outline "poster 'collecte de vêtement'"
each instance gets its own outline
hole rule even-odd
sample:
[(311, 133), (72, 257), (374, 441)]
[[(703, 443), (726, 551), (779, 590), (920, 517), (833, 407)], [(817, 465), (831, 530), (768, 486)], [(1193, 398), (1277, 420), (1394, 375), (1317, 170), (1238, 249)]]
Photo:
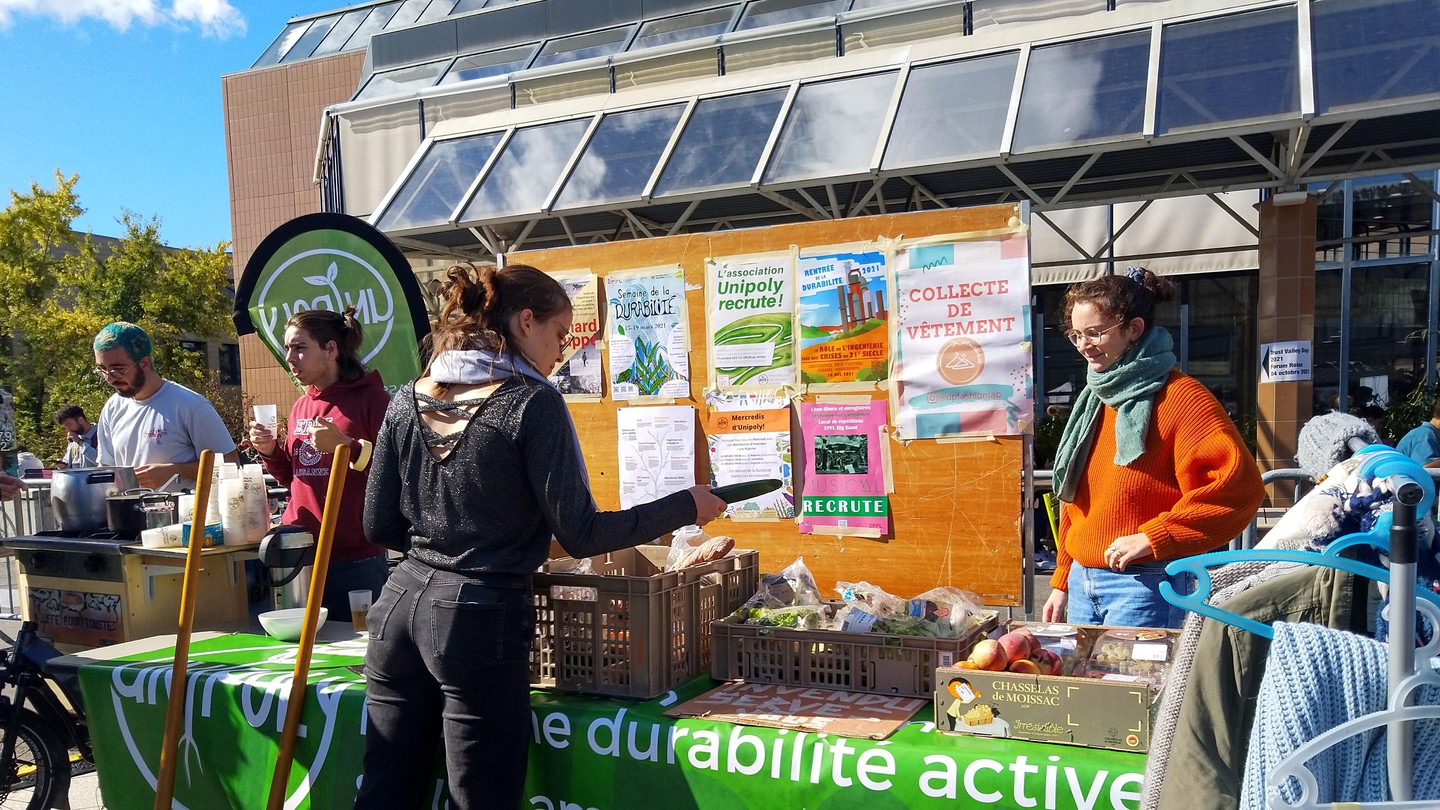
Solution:
[(706, 397), (708, 408), (706, 420), (712, 487), (763, 479), (778, 479), (784, 483), (780, 489), (755, 498), (730, 504), (726, 510), (726, 516), (739, 520), (776, 520), (793, 518), (795, 514), (793, 480), (790, 401), (786, 393), (710, 392)]
[(773, 386), (793, 384), (796, 376), (794, 329), (795, 300), (793, 294), (791, 253), (760, 257), (739, 257), (708, 261), (706, 265), (706, 290), (707, 324), (710, 338), (711, 384), (719, 386)]
[(600, 313), (598, 302), (598, 280), (596, 275), (587, 271), (552, 273), (564, 289), (570, 300), (573, 312), (569, 340), (564, 352), (564, 360), (550, 379), (567, 399), (573, 401), (597, 400), (601, 398), (604, 379), (599, 343)]
[(678, 266), (621, 272), (608, 275), (605, 282), (608, 307), (606, 328), (611, 393), (614, 400), (623, 401), (643, 397), (679, 398), (689, 396), (688, 331), (683, 272)]
[(806, 386), (869, 387), (888, 378), (889, 349), (887, 272), (884, 252), (876, 249), (855, 251), (827, 251), (800, 255), (798, 261), (799, 325), (801, 380)]
[(1033, 420), (1033, 371), (1030, 349), (1030, 300), (1028, 240), (1019, 228), (978, 239), (902, 247), (892, 256), (896, 289), (895, 332), (897, 345), (893, 393), (897, 436), (904, 440), (966, 434), (1012, 435), (1030, 431)]
[(695, 485), (695, 408), (687, 406), (657, 406), (621, 408), (617, 411), (621, 508), (625, 509), (652, 501)]
[(804, 467), (802, 501), (799, 528), (802, 533), (842, 534), (879, 537), (890, 531), (885, 444), (888, 439), (886, 428), (886, 404), (882, 399), (858, 403), (838, 403), (820, 402), (800, 404), (800, 428), (803, 445)]

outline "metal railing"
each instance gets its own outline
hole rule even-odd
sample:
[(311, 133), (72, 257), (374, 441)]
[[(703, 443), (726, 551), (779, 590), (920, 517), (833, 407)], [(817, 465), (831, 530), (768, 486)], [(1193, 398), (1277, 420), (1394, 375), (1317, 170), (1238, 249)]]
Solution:
[[(5, 538), (55, 529), (57, 525), (51, 506), (50, 493), (50, 481), (46, 479), (26, 479), (26, 485), (14, 499), (0, 503), (0, 536)], [(0, 618), (19, 619), (21, 602), (17, 562), (13, 555), (0, 560)]]

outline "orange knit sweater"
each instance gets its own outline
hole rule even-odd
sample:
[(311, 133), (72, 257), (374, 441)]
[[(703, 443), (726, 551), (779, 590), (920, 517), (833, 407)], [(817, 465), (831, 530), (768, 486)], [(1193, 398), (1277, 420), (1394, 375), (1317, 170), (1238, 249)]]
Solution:
[(1064, 591), (1073, 559), (1088, 567), (1105, 567), (1104, 551), (1116, 537), (1142, 532), (1148, 537), (1155, 559), (1162, 562), (1209, 551), (1226, 544), (1247, 526), (1265, 496), (1258, 467), (1220, 403), (1201, 383), (1175, 370), (1157, 395), (1142, 456), (1127, 467), (1114, 464), (1116, 410), (1102, 405), (1100, 429), (1076, 490), (1074, 502), (1063, 505), (1056, 568), (1050, 585)]

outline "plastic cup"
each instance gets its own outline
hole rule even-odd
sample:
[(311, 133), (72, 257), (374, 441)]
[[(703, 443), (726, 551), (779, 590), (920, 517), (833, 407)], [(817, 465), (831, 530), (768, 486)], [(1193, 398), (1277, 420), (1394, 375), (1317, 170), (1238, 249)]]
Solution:
[(372, 592), (366, 589), (348, 591), (348, 595), (353, 627), (357, 632), (363, 633), (367, 632), (367, 616), (372, 603)]
[(258, 404), (253, 406), (253, 412), (255, 421), (264, 426), (270, 431), (272, 435), (276, 432), (278, 424), (277, 406), (273, 404)]

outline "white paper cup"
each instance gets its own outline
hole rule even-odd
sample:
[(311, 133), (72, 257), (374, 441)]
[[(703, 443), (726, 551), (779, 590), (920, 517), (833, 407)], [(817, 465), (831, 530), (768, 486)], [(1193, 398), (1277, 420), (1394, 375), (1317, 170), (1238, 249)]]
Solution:
[(183, 527), (180, 523), (166, 526), (142, 530), (140, 537), (142, 546), (146, 548), (167, 548), (179, 546), (181, 542), (181, 534)]
[(253, 412), (255, 421), (264, 426), (273, 434), (276, 432), (278, 424), (277, 406), (273, 404), (258, 404), (253, 406)]
[(372, 592), (366, 588), (347, 592), (351, 611), (353, 628), (358, 632), (367, 632), (367, 623), (368, 612), (372, 603)]

